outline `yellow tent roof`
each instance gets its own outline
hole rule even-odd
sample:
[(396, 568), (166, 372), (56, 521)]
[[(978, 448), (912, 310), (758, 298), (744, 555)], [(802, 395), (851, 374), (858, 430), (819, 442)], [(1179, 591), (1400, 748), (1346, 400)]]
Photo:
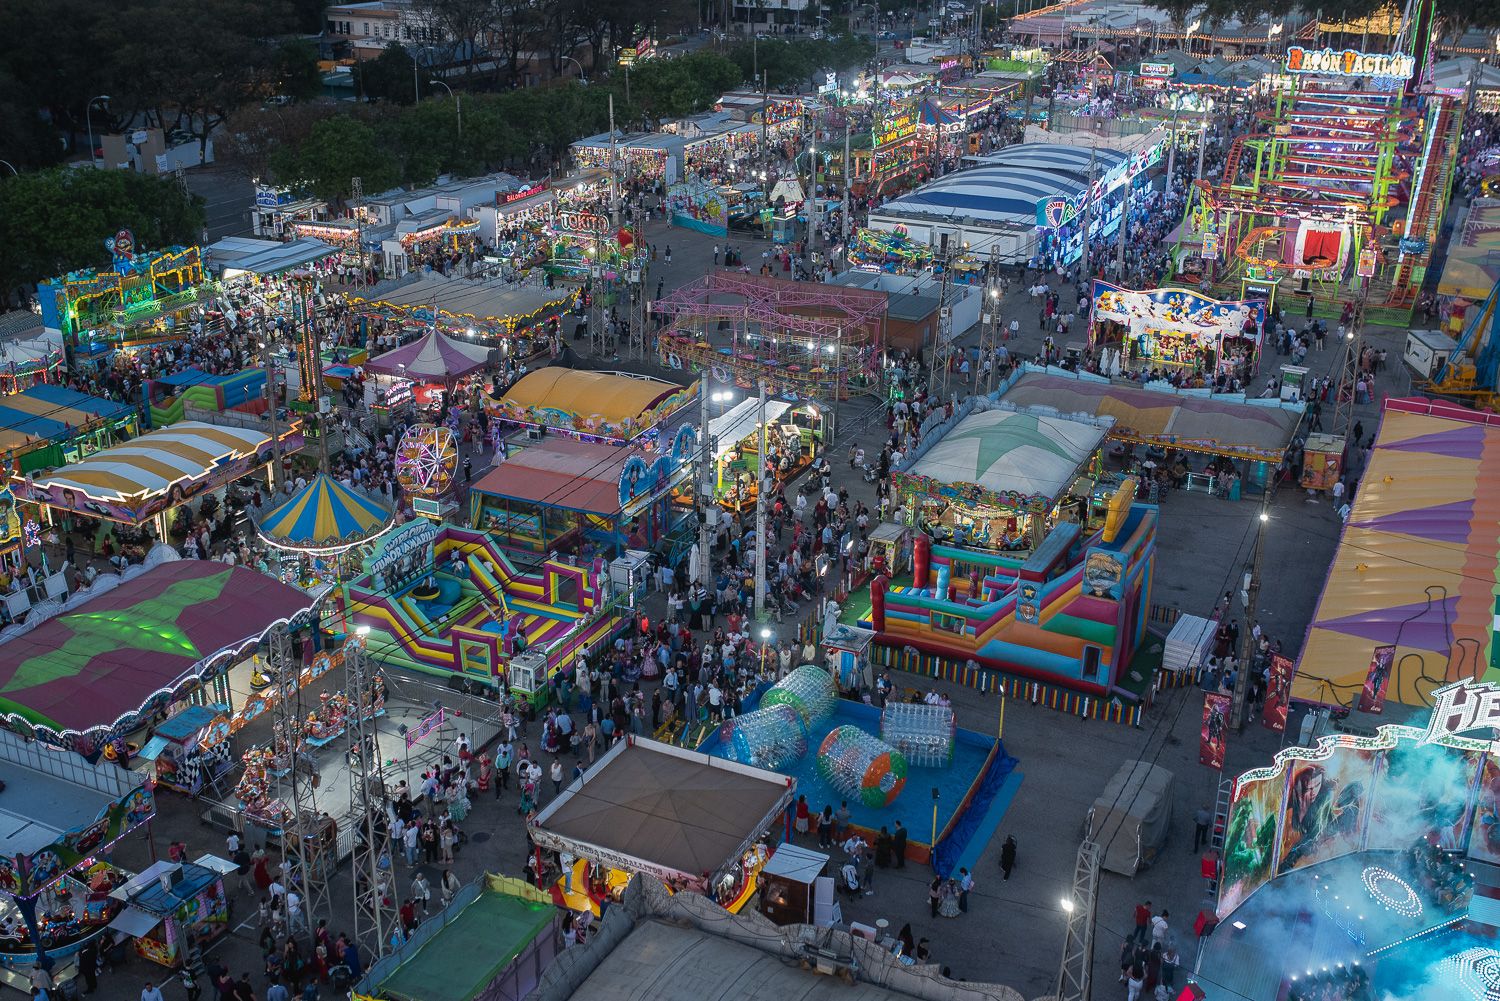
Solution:
[(660, 380), (609, 373), (575, 370), (557, 367), (548, 367), (527, 374), (506, 392), (504, 400), (516, 406), (555, 410), (569, 414), (596, 415), (611, 423), (638, 418), (663, 398), (682, 388)]

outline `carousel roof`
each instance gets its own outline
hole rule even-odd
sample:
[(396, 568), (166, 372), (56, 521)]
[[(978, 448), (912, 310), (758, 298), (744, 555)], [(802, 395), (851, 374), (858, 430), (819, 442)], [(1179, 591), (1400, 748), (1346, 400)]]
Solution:
[(986, 410), (965, 416), (922, 451), (907, 471), (946, 484), (976, 484), (996, 492), (1014, 492), (1027, 496), (1055, 499), (1061, 495), (1105, 436), (1104, 428), (1066, 418), (1004, 410)]
[(440, 380), (457, 379), (484, 366), (491, 354), (491, 348), (459, 342), (435, 330), (429, 330), (424, 336), (413, 342), (381, 355), (366, 364), (366, 371), (416, 380)]
[(259, 534), (268, 544), (281, 548), (313, 551), (342, 548), (378, 534), (391, 518), (390, 510), (344, 486), (327, 474), (319, 473), (313, 480), (259, 521)]

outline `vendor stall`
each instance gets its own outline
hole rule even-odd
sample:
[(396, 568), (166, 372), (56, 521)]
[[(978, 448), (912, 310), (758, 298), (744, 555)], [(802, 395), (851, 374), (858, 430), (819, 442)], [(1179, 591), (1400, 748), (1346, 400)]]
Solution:
[[(742, 401), (729, 411), (710, 422), (710, 434), (714, 442), (714, 498), (726, 510), (748, 510), (755, 505), (761, 478), (759, 401), (751, 398)], [(813, 463), (821, 437), (819, 412), (812, 406), (797, 407), (785, 402), (770, 400), (765, 404), (766, 436), (774, 476), (779, 489)]]
[(136, 757), (154, 766), (155, 781), (158, 786), (196, 797), (205, 786), (213, 788), (235, 765), (230, 739), (230, 706), (211, 703), (184, 708), (156, 727), (155, 734)]
[(1266, 306), (1264, 301), (1219, 302), (1180, 288), (1134, 291), (1095, 279), (1089, 329), (1089, 345), (1097, 356), (1107, 350), (1120, 351), (1122, 368), (1173, 371), (1206, 384), (1231, 376), (1246, 384), (1258, 371)]
[(936, 427), (927, 429), (921, 446), (891, 474), (896, 497), (917, 528), (940, 541), (991, 551), (1032, 551), (1059, 520), (1088, 521), (1094, 481), (1101, 472), (1102, 445), (1110, 422), (1063, 418), (1042, 412), (1001, 409), (974, 397)]
[(586, 863), (588, 879), (580, 881), (572, 871), (559, 880), (553, 896), (569, 906), (597, 909), (600, 902), (618, 895), (630, 875), (646, 872), (664, 881), (672, 890), (703, 893), (735, 912), (752, 898), (768, 852), (759, 842), (762, 833), (777, 826), (796, 793), (796, 780), (776, 773), (638, 737), (617, 742), (583, 777), (574, 781), (527, 825), (538, 850), (555, 851)]
[[(125, 907), (110, 925), (133, 938), (137, 954), (167, 968), (175, 968), (183, 964), (190, 946), (203, 947), (229, 932), (229, 905), (223, 883), (223, 868), (233, 871), (232, 864), (210, 858), (191, 863), (159, 861), (111, 893), (112, 897), (125, 903)], [(219, 868), (201, 864), (209, 860), (219, 862)]]
[(553, 366), (528, 373), (511, 386), (499, 400), (487, 399), (484, 404), (490, 419), (510, 425), (572, 436), (586, 442), (613, 444), (644, 444), (659, 438), (659, 428), (684, 405), (696, 399), (697, 383), (685, 387), (655, 378), (619, 372), (583, 371)]

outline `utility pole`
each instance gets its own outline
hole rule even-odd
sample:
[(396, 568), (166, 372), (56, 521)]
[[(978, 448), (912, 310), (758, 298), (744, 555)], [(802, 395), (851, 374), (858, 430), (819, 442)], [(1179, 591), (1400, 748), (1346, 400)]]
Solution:
[(1093, 189), (1095, 176), (1097, 153), (1097, 144), (1090, 146), (1090, 158), (1085, 189), (1083, 193), (1084, 203), (1084, 211), (1081, 235), (1082, 241), (1080, 274), (1087, 278), (1092, 279), (1090, 246), (1093, 199)]
[(1240, 662), (1232, 697), (1229, 727), (1237, 730), (1243, 727), (1245, 720), (1245, 709), (1256, 646), (1253, 633), (1257, 617), (1265, 534), (1269, 519), (1268, 510), (1274, 486), (1267, 488), (1258, 518), (1256, 542), (1250, 569), (1247, 574), (1242, 593), (1245, 605), (1245, 622), (1241, 637)]
[(1118, 277), (1123, 281), (1125, 274), (1126, 245), (1131, 194), (1133, 190), (1133, 179), (1127, 177), (1123, 187), (1118, 231), (1117, 258)]
[(613, 102), (613, 94), (608, 99), (610, 143), (610, 167), (609, 174), (610, 208), (610, 216), (611, 226), (617, 230), (619, 226), (618, 183), (619, 166), (617, 152), (616, 131)]
[(766, 74), (762, 71), (759, 75), (761, 83), (763, 103), (762, 118), (762, 155), (769, 160), (769, 139), (768, 135), (770, 111), (767, 78)]
[(351, 178), (350, 186), (351, 198), (356, 225), (356, 257), (361, 266), (356, 270), (356, 286), (363, 289), (365, 270), (363, 263), (364, 248), (362, 239), (363, 203), (364, 193), (362, 177), (356, 176)]
[(846, 116), (843, 158), (843, 174), (841, 236), (845, 261), (847, 261), (851, 228), (851, 220), (850, 189), (852, 180), (851, 173), (851, 155), (850, 151), (851, 131), (851, 123)]
[(1334, 384), (1334, 408), (1329, 427), (1331, 433), (1349, 436), (1354, 423), (1355, 389), (1359, 368), (1359, 361), (1362, 351), (1362, 332), (1365, 305), (1368, 294), (1368, 279), (1360, 296), (1356, 302), (1354, 314), (1344, 336), (1344, 355), (1338, 376)]
[(941, 278), (939, 304), (939, 319), (933, 351), (929, 383), (933, 395), (939, 404), (948, 397), (950, 363), (953, 352), (953, 333), (951, 327), (951, 311), (948, 301), (949, 284), (951, 270), (950, 266), (949, 241), (947, 234), (942, 234), (939, 247), (934, 259), (934, 267), (941, 267)]
[(818, 172), (816, 139), (813, 128), (807, 130), (809, 165), (809, 187), (806, 197), (808, 224), (808, 236), (806, 250), (806, 261), (809, 272), (813, 271), (821, 210), (821, 206), (817, 195), (817, 180)]
[(375, 678), (365, 648), (366, 627), (359, 627), (360, 635), (351, 638), (344, 646), (345, 693), (354, 711), (347, 727), (349, 760), (353, 763), (349, 787), (350, 824), (354, 824), (352, 870), (354, 885), (353, 934), (356, 941), (360, 941), (378, 957), (390, 948), (391, 933), (397, 925), (399, 901), (391, 852), (390, 825), (382, 763), (375, 722)]
[(266, 338), (260, 342), (263, 363), (266, 371), (266, 394), (273, 455), (271, 477), (271, 492), (278, 497), (282, 481), (282, 458), (281, 441), (278, 423), (278, 388), (276, 384), (276, 373), (273, 355), (273, 346), (263, 317), (262, 319), (262, 336)]
[(1195, 179), (1202, 179), (1206, 147), (1208, 118), (1206, 112), (1201, 112), (1199, 145), (1195, 175)]
[[(993, 361), (1003, 338), (1004, 320), (1000, 314), (1001, 288), (997, 245), (992, 243), (986, 278), (986, 286), (982, 306), (982, 320), (979, 347), (979, 363), (975, 378), (975, 393), (989, 394), (993, 390), (997, 372)], [(985, 372), (981, 389), (980, 371)], [(987, 360), (990, 364), (988, 369), (984, 368)]]
[(648, 294), (649, 254), (639, 253), (643, 243), (643, 208), (636, 204), (632, 216), (634, 224), (632, 258), (628, 266), (628, 275), (632, 292), (632, 301), (630, 313), (629, 351), (643, 359), (646, 355), (647, 323), (649, 319)]
[(1064, 947), (1061, 957), (1055, 995), (1059, 1001), (1089, 1001), (1091, 996), (1098, 880), (1101, 850), (1098, 844), (1086, 839), (1079, 847), (1075, 863), (1075, 872), (1070, 893), (1062, 901), (1067, 923)]
[(767, 576), (766, 514), (768, 490), (766, 486), (769, 471), (768, 448), (768, 431), (766, 415), (767, 383), (764, 378), (758, 381), (759, 454), (757, 475), (756, 526), (754, 611), (757, 620), (764, 621), (766, 617)]
[(1173, 186), (1175, 158), (1177, 143), (1177, 130), (1178, 108), (1174, 105), (1169, 136), (1169, 153), (1166, 171), (1166, 188), (1169, 192)]
[(699, 451), (697, 484), (695, 490), (699, 521), (697, 565), (694, 569), (695, 579), (706, 584), (710, 579), (711, 546), (718, 519), (718, 508), (714, 501), (713, 473), (715, 445), (710, 434), (710, 366), (705, 366), (699, 381), (700, 415)]

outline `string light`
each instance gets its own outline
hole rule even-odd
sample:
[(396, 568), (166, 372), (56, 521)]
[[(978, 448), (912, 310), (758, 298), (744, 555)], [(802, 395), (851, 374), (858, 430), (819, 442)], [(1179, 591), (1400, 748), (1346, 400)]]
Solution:
[[(1389, 910), (1403, 917), (1415, 920), (1423, 913), (1423, 907), (1420, 897), (1412, 887), (1397, 875), (1379, 866), (1369, 866), (1362, 871), (1362, 880), (1370, 896)], [(1389, 887), (1399, 887), (1399, 892), (1395, 892)]]

